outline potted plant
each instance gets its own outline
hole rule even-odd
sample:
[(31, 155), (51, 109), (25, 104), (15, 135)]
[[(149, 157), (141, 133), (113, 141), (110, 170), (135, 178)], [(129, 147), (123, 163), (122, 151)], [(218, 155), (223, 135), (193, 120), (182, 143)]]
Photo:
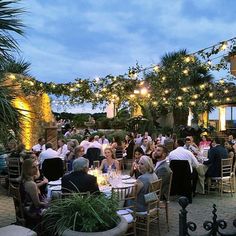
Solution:
[(48, 210), (44, 213), (43, 218), (43, 226), (50, 235), (73, 236), (82, 235), (86, 235), (92, 236), (97, 235), (101, 236), (104, 235), (115, 236), (122, 235), (126, 232), (128, 225), (125, 219), (117, 215), (116, 212), (118, 206), (117, 199), (113, 198), (108, 198), (102, 194), (98, 195), (91, 195), (87, 197), (84, 197), (78, 194), (74, 193), (70, 196), (62, 199), (58, 199), (52, 202)]

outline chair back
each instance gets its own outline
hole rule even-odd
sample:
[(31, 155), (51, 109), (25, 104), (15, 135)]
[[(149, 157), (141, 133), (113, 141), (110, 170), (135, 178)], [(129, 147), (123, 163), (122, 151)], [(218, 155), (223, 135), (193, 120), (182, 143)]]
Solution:
[(149, 211), (153, 209), (157, 209), (157, 208), (159, 205), (161, 193), (162, 179), (159, 179), (155, 181), (150, 183), (149, 188), (149, 193), (153, 193), (157, 196), (155, 200), (151, 201), (148, 202), (147, 212), (149, 213)]
[[(112, 196), (116, 198), (119, 203), (119, 209), (124, 209), (128, 208), (133, 210), (134, 211), (136, 207), (135, 205), (137, 193), (137, 187), (135, 184), (134, 186), (120, 187), (113, 187), (112, 190)], [(127, 202), (131, 203), (127, 205), (126, 204)]]
[(171, 186), (171, 195), (179, 195), (188, 197), (190, 202), (192, 201), (192, 192), (191, 173), (190, 166), (188, 161), (186, 160), (171, 160), (170, 165), (170, 167), (173, 173), (172, 181)]
[(231, 175), (233, 166), (233, 158), (229, 158), (225, 159), (222, 159), (221, 162), (221, 176), (222, 178), (229, 177), (230, 179)]
[(85, 157), (89, 160), (89, 167), (91, 167), (92, 166), (94, 161), (99, 161), (101, 160), (100, 153), (101, 155), (101, 150), (98, 148), (89, 148), (88, 147), (87, 152)]
[(9, 179), (12, 178), (16, 178), (20, 176), (21, 174), (20, 158), (8, 158), (8, 173)]
[(61, 197), (62, 199), (74, 196), (74, 195), (83, 197), (87, 197), (90, 196), (90, 192), (88, 191), (86, 192), (77, 192), (65, 193), (61, 193)]
[(58, 157), (59, 158), (55, 158), (45, 159), (43, 162), (42, 167), (42, 171), (44, 175), (49, 181), (53, 181), (57, 180), (61, 177), (63, 176), (64, 172), (64, 166), (63, 161), (62, 159)]
[(21, 198), (20, 190), (19, 187), (17, 187), (13, 186), (10, 182), (9, 186), (10, 190), (10, 193), (13, 198), (14, 205), (15, 209), (16, 219), (17, 223), (18, 223), (23, 226), (25, 226), (26, 223), (25, 220), (24, 212), (22, 203)]
[(168, 192), (166, 198), (167, 203), (169, 200), (171, 189), (172, 180), (173, 176), (173, 172), (172, 171), (170, 172), (169, 183)]

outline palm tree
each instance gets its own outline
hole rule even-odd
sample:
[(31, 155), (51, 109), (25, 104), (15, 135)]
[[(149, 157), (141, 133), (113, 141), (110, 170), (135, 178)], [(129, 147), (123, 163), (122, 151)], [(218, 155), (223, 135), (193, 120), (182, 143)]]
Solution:
[(12, 58), (12, 52), (19, 50), (17, 42), (13, 36), (14, 33), (21, 35), (23, 35), (23, 31), (24, 25), (19, 17), (24, 11), (20, 8), (16, 8), (14, 4), (20, 1), (16, 0), (0, 0), (0, 141), (4, 141), (8, 135), (10, 130), (16, 130), (19, 126), (19, 119), (20, 114), (18, 110), (12, 105), (12, 102), (15, 97), (14, 87), (6, 83), (5, 75), (7, 63), (13, 62), (8, 60)]
[(23, 30), (24, 26), (19, 16), (24, 12), (22, 8), (16, 8), (12, 6), (18, 2), (20, 1), (18, 0), (0, 0), (0, 62), (4, 61), (11, 57), (12, 50), (13, 51), (18, 51), (18, 44), (13, 35), (15, 33), (20, 35), (24, 34)]
[[(166, 108), (165, 110), (173, 112), (174, 124), (176, 126), (187, 123), (188, 109), (190, 106), (190, 102), (194, 94), (200, 95), (197, 100), (195, 98), (196, 103), (193, 108), (193, 112), (196, 114), (207, 107), (208, 104), (203, 104), (204, 99), (207, 95), (206, 90), (200, 88), (199, 85), (203, 83), (211, 84), (213, 77), (209, 72), (209, 71), (196, 57), (192, 57), (190, 60), (186, 61), (188, 54), (186, 50), (179, 50), (181, 51), (168, 53), (164, 55), (161, 59), (161, 67), (159, 73), (151, 73), (146, 76), (146, 79), (150, 85), (152, 89), (152, 98), (158, 102), (159, 110), (163, 110), (159, 108), (162, 107)], [(183, 87), (191, 89), (187, 92), (183, 91)], [(181, 106), (177, 105), (181, 103)]]

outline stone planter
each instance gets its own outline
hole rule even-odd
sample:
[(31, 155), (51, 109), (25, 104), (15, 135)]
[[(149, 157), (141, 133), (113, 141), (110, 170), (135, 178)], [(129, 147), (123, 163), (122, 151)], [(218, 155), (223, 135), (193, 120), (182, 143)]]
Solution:
[(118, 236), (122, 235), (127, 231), (128, 225), (127, 221), (122, 217), (120, 217), (121, 220), (119, 224), (114, 228), (106, 231), (98, 232), (80, 232), (69, 230), (64, 231), (62, 235), (63, 236)]

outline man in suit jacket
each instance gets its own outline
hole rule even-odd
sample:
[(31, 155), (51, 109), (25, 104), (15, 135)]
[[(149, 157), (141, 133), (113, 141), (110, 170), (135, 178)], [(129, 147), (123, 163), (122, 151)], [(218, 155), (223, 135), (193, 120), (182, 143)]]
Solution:
[(161, 196), (161, 200), (166, 200), (168, 197), (168, 192), (170, 184), (170, 175), (172, 172), (167, 162), (166, 161), (166, 157), (168, 152), (166, 147), (162, 145), (158, 145), (155, 150), (154, 155), (154, 157), (157, 161), (155, 168), (155, 173), (157, 174), (158, 178), (160, 178), (162, 179)]
[(99, 190), (96, 177), (87, 173), (89, 168), (89, 161), (83, 157), (79, 157), (78, 159), (74, 160), (73, 165), (73, 172), (62, 177), (62, 193), (78, 192), (82, 192), (99, 193)]
[(208, 160), (203, 163), (203, 164), (208, 166), (207, 172), (206, 173), (206, 177), (220, 177), (221, 175), (221, 160), (224, 159), (228, 158), (228, 154), (226, 149), (221, 145), (221, 141), (219, 138), (215, 138), (212, 142), (212, 148), (209, 150), (208, 155)]

